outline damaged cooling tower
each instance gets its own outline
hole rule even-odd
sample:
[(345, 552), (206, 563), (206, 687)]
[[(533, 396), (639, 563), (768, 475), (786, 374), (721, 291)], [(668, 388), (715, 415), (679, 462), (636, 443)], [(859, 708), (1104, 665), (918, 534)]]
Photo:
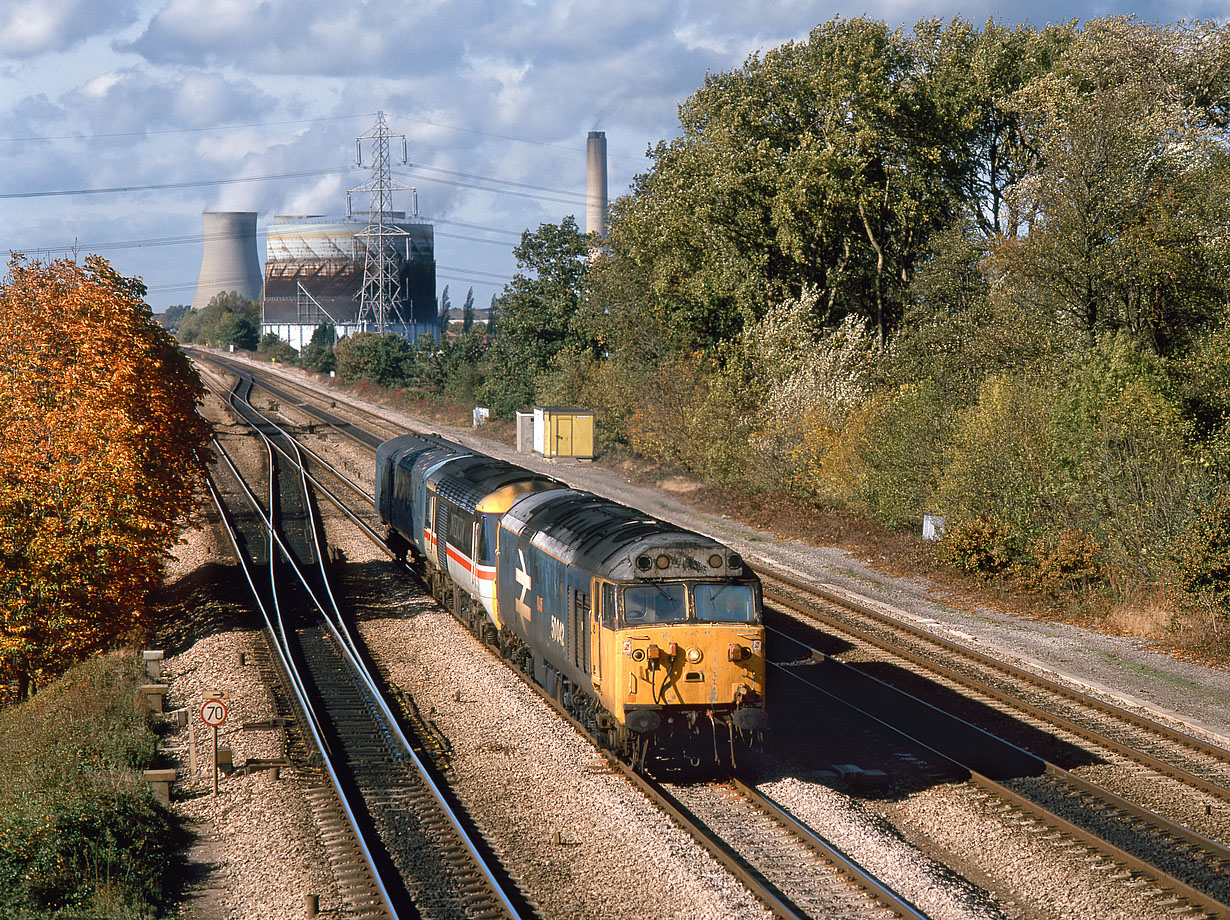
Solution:
[(203, 212), (204, 232), (204, 250), (198, 281), (191, 305), (194, 309), (204, 308), (216, 294), (234, 291), (251, 300), (259, 301), (263, 279), (259, 262), (256, 233), (258, 212)]

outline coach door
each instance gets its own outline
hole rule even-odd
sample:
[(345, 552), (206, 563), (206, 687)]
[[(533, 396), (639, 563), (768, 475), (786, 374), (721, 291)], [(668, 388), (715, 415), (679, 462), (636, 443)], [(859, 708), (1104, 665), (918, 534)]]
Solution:
[(434, 525), (437, 555), (437, 564), (443, 573), (448, 574), (447, 553), (449, 518), (449, 511), (445, 502), (437, 494), (434, 498), (435, 510), (436, 515)]

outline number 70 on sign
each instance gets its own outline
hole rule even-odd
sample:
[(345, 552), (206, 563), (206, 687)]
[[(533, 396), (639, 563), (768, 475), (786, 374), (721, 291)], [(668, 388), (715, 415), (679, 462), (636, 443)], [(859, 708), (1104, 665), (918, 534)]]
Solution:
[(207, 700), (201, 705), (200, 714), (202, 720), (205, 724), (216, 728), (226, 722), (227, 716), (227, 710), (225, 704), (220, 700)]

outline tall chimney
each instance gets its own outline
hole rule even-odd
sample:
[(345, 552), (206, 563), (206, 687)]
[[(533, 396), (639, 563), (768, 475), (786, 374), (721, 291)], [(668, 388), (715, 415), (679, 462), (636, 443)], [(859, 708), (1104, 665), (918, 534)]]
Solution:
[(588, 133), (587, 146), (587, 196), (586, 229), (587, 233), (595, 233), (602, 237), (606, 235), (607, 203), (607, 153), (605, 132), (592, 131)]
[(251, 300), (259, 301), (263, 279), (257, 249), (257, 212), (203, 212), (204, 236), (204, 251), (197, 285), (192, 301), (193, 309), (204, 308), (217, 293), (234, 291)]

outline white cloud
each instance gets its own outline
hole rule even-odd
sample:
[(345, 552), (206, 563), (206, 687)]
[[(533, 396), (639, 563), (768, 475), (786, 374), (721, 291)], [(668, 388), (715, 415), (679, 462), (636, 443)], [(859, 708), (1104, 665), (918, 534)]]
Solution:
[(128, 0), (0, 0), (0, 52), (11, 57), (20, 58), (67, 50), (96, 35), (117, 32), (136, 21), (135, 3)]

